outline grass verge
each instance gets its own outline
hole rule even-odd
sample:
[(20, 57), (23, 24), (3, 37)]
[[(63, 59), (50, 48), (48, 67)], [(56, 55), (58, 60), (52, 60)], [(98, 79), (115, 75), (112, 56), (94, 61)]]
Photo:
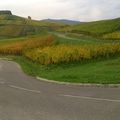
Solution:
[(110, 59), (106, 59), (90, 61), (85, 63), (79, 63), (63, 64), (55, 65), (45, 66), (35, 63), (34, 63), (23, 57), (15, 57), (14, 60), (21, 65), (21, 66), (25, 73), (26, 73), (33, 76), (37, 76), (51, 80), (59, 81), (62, 82), (79, 83), (89, 83), (106, 84), (120, 84), (120, 57), (114, 57)]

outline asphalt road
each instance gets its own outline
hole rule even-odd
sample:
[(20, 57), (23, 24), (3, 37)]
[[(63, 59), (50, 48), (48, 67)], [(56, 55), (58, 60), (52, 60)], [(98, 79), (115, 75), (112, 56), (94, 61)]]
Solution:
[(18, 64), (8, 61), (0, 60), (0, 120), (120, 120), (120, 88), (98, 87), (86, 87), (71, 85), (59, 85), (55, 83), (51, 83), (40, 81), (34, 78), (28, 76), (23, 73)]

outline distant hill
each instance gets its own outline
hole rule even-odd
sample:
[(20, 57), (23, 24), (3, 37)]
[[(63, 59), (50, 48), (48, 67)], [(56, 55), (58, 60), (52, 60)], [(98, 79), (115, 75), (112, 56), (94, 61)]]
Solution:
[(69, 20), (63, 19), (45, 19), (41, 21), (45, 21), (55, 23), (61, 23), (65, 24), (70, 25), (80, 24), (80, 21)]
[[(91, 22), (80, 24), (79, 24), (72, 26), (67, 27), (61, 30), (64, 31), (76, 33), (85, 34), (85, 35), (89, 35), (97, 37), (102, 37), (109, 38), (114, 37), (112, 38), (116, 39), (120, 38), (120, 18), (115, 18), (117, 19), (104, 20)], [(110, 36), (107, 36), (108, 35)]]

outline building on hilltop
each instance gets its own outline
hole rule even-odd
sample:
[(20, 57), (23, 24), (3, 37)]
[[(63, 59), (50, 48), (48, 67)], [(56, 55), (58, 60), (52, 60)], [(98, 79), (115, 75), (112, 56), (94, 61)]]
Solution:
[(12, 15), (12, 12), (8, 10), (0, 10), (0, 15)]

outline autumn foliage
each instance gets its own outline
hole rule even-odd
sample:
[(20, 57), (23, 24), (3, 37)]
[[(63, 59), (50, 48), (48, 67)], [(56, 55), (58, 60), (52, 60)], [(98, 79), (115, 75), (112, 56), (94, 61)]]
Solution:
[(110, 33), (103, 35), (104, 40), (105, 39), (109, 39), (118, 40), (120, 39), (120, 31), (115, 31), (117, 32)]
[(48, 36), (46, 37), (37, 38), (33, 38), (26, 40), (20, 41), (6, 45), (4, 45), (0, 46), (0, 54), (7, 55), (22, 55), (23, 52), (28, 49), (36, 48), (40, 47), (51, 46), (54, 42), (54, 38), (52, 36)]
[(44, 65), (55, 64), (61, 63), (63, 62), (67, 62), (82, 61), (86, 60), (95, 59), (99, 57), (108, 57), (112, 56), (116, 54), (120, 54), (120, 43), (108, 43), (110, 44), (96, 45), (82, 45), (84, 46), (78, 45), (62, 45), (47, 47), (41, 49), (41, 48), (34, 49), (32, 50), (26, 51), (24, 55), (28, 58), (35, 62), (37, 62)]

